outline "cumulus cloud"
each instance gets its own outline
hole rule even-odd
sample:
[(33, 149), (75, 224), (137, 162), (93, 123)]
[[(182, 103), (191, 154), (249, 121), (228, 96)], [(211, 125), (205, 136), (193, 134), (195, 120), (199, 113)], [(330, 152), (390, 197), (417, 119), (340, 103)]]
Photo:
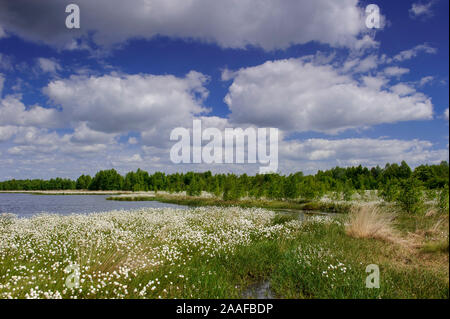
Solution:
[(375, 55), (370, 55), (362, 59), (358, 58), (354, 59), (350, 59), (346, 61), (343, 67), (343, 71), (348, 72), (346, 71), (351, 71), (355, 73), (365, 73), (378, 67), (378, 57)]
[(447, 108), (444, 112), (444, 117), (448, 122), (449, 118), (449, 108)]
[(413, 2), (412, 6), (409, 11), (410, 17), (414, 19), (419, 18), (427, 19), (428, 18), (432, 16), (433, 14), (431, 7), (434, 5), (435, 1), (430, 1), (427, 3), (420, 2), (414, 3)]
[(51, 81), (44, 91), (55, 104), (61, 107), (63, 116), (73, 122), (84, 122), (89, 129), (106, 133), (122, 133), (132, 131), (142, 131), (151, 130), (160, 131), (168, 127), (173, 128), (189, 121), (193, 115), (209, 111), (201, 104), (208, 94), (204, 85), (209, 79), (201, 73), (192, 71), (182, 78), (169, 75), (123, 75), (113, 74), (95, 77), (73, 76), (67, 79)]
[[(169, 2), (165, 0), (136, 0), (132, 4), (119, 0), (78, 0), (82, 18), (80, 29), (66, 29), (64, 23), (66, 3), (56, 0), (41, 2), (33, 0), (0, 0), (0, 22), (5, 29), (27, 39), (47, 43), (62, 48), (74, 47), (74, 38), (86, 37), (88, 32), (93, 31), (93, 40), (98, 44), (107, 46), (135, 38), (151, 38), (158, 35), (188, 39), (195, 39), (215, 43), (226, 48), (245, 48), (248, 44), (269, 50), (286, 48), (293, 44), (299, 44), (315, 41), (336, 46), (345, 46), (363, 49), (376, 44), (362, 35), (365, 30), (363, 8), (359, 7), (357, 0), (317, 0), (313, 1), (305, 0), (290, 1), (250, 0), (214, 1), (206, 0), (173, 0)], [(44, 12), (47, 19), (41, 19)]]
[(406, 96), (401, 96), (391, 91), (383, 90), (372, 83), (367, 86), (360, 83), (350, 76), (340, 73), (338, 69), (328, 65), (316, 65), (304, 62), (300, 59), (290, 59), (286, 60), (269, 61), (261, 65), (238, 70), (224, 100), (231, 110), (230, 121), (236, 123), (249, 123), (266, 127), (276, 127), (284, 130), (301, 132), (308, 131), (315, 131), (329, 133), (338, 133), (347, 129), (364, 127), (379, 124), (432, 118), (432, 104), (430, 99), (424, 95), (419, 93)]
[(386, 76), (392, 77), (396, 77), (401, 76), (405, 74), (409, 73), (410, 70), (406, 68), (396, 67), (398, 66), (391, 66), (393, 67), (388, 67), (383, 70), (385, 71), (383, 71)]
[(361, 39), (357, 40), (353, 48), (353, 53), (357, 53), (362, 54), (368, 50), (378, 48), (380, 44), (379, 42), (375, 41), (373, 37), (369, 35), (365, 34)]
[(8, 140), (16, 133), (18, 128), (16, 126), (12, 126), (8, 125), (9, 126), (0, 126), (0, 142), (3, 142)]
[(114, 138), (117, 134), (111, 134), (95, 131), (89, 128), (85, 122), (81, 122), (75, 129), (71, 137), (70, 141), (75, 143), (86, 144), (109, 144), (114, 142)]
[(388, 83), (388, 79), (387, 79), (383, 76), (377, 75), (379, 76), (364, 76), (363, 75), (362, 80), (366, 87), (376, 90), (380, 90), (382, 88)]
[(0, 125), (32, 126), (51, 127), (58, 127), (60, 124), (59, 112), (55, 109), (51, 109), (38, 106), (33, 106), (28, 108), (22, 103), (18, 97), (8, 95), (4, 99), (0, 99)]
[(62, 69), (60, 65), (57, 61), (50, 59), (41, 57), (37, 59), (37, 64), (41, 71), (47, 73), (56, 73)]
[(405, 96), (410, 95), (414, 93), (416, 93), (416, 91), (414, 88), (407, 84), (401, 83), (395, 85), (390, 88), (392, 92), (399, 96)]
[(94, 154), (107, 149), (108, 144), (113, 144), (115, 141), (109, 140), (91, 139), (90, 144), (84, 143), (76, 138), (80, 131), (76, 130), (72, 133), (60, 135), (55, 131), (47, 129), (34, 127), (9, 127), (9, 130), (6, 130), (7, 139), (12, 139), (13, 145), (7, 149), (7, 153), (11, 155), (22, 156), (37, 156), (47, 154), (58, 155), (63, 156), (68, 155), (77, 157), (84, 154), (90, 153)]
[(300, 162), (302, 167), (308, 167), (313, 170), (329, 168), (336, 166), (351, 166), (355, 165), (374, 166), (378, 165), (383, 166), (387, 163), (399, 162), (406, 159), (410, 165), (414, 166), (424, 163), (439, 163), (440, 161), (448, 159), (448, 149), (434, 149), (432, 142), (421, 140), (375, 139), (364, 138), (350, 138), (333, 140), (325, 139), (309, 139), (301, 141), (296, 140), (283, 142), (280, 146), (280, 158), (286, 159), (285, 167), (295, 168)]

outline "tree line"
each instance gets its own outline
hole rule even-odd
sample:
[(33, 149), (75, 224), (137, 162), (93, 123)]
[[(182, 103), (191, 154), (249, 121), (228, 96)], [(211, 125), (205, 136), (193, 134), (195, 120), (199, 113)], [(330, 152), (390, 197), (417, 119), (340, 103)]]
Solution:
[(11, 180), (0, 182), (0, 190), (66, 190), (75, 189), (84, 190), (160, 191), (177, 192), (185, 191), (190, 195), (199, 195), (203, 190), (230, 200), (248, 196), (255, 198), (265, 197), (270, 199), (317, 198), (328, 192), (334, 192), (348, 197), (357, 190), (380, 190), (382, 195), (387, 199), (395, 194), (396, 189), (412, 185), (426, 189), (439, 189), (448, 188), (449, 180), (449, 164), (445, 160), (438, 165), (421, 165), (412, 170), (404, 160), (401, 164), (386, 164), (384, 168), (378, 167), (369, 168), (360, 166), (343, 168), (337, 167), (324, 171), (320, 170), (315, 175), (305, 175), (301, 172), (294, 173), (289, 175), (269, 174), (250, 176), (246, 174), (239, 175), (231, 174), (213, 174), (209, 171), (200, 173), (195, 172), (166, 174), (162, 172), (156, 172), (152, 174), (140, 169), (122, 176), (114, 169), (98, 171), (94, 177), (87, 175), (82, 175), (76, 180), (58, 178), (47, 180), (36, 179), (16, 180)]

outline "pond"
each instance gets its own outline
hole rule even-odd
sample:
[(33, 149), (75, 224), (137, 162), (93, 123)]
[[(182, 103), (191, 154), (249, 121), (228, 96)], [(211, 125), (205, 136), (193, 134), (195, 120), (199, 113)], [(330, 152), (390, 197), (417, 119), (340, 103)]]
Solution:
[(40, 195), (16, 193), (0, 193), (0, 213), (11, 213), (21, 217), (29, 217), (41, 213), (52, 213), (64, 215), (75, 213), (85, 213), (100, 212), (123, 209), (128, 210), (141, 208), (145, 207), (158, 208), (168, 207), (173, 208), (187, 208), (184, 206), (159, 202), (155, 201), (142, 201), (138, 202), (126, 201), (115, 201), (105, 200), (110, 195)]

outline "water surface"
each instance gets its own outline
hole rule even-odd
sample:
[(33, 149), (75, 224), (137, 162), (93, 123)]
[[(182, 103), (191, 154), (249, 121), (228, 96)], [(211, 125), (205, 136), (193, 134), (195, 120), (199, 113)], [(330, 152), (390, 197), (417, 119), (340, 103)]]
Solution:
[(101, 212), (124, 209), (127, 210), (145, 207), (160, 208), (164, 207), (177, 208), (187, 208), (184, 206), (159, 202), (155, 201), (142, 201), (138, 202), (126, 201), (117, 201), (105, 200), (111, 195), (39, 195), (15, 193), (0, 193), (0, 213), (11, 213), (15, 214), (19, 217), (29, 217), (41, 213), (52, 213), (66, 215), (74, 213), (84, 213)]

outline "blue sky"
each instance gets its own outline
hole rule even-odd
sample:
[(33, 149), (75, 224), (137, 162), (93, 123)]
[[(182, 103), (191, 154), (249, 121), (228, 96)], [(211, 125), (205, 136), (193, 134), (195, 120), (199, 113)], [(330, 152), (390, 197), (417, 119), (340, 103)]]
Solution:
[[(65, 28), (65, 1), (48, 0), (38, 4), (30, 0), (9, 1), (0, 0), (0, 179), (26, 178), (72, 177), (114, 167), (122, 173), (139, 167), (151, 171), (174, 171), (257, 172), (254, 165), (207, 164), (175, 165), (170, 160), (170, 131), (176, 127), (189, 127), (194, 119), (202, 119), (204, 125), (221, 129), (228, 127), (277, 127), (281, 133), (279, 145), (279, 172), (286, 173), (300, 170), (309, 173), (335, 166), (362, 165), (371, 166), (406, 160), (411, 166), (448, 160), (448, 76), (449, 2), (443, 0), (421, 1), (392, 1), (320, 0), (274, 1), (268, 0), (222, 1), (138, 0), (126, 5), (121, 1), (75, 1), (81, 12), (81, 29)], [(382, 28), (376, 30), (365, 27), (365, 7), (373, 2), (381, 8)]]

